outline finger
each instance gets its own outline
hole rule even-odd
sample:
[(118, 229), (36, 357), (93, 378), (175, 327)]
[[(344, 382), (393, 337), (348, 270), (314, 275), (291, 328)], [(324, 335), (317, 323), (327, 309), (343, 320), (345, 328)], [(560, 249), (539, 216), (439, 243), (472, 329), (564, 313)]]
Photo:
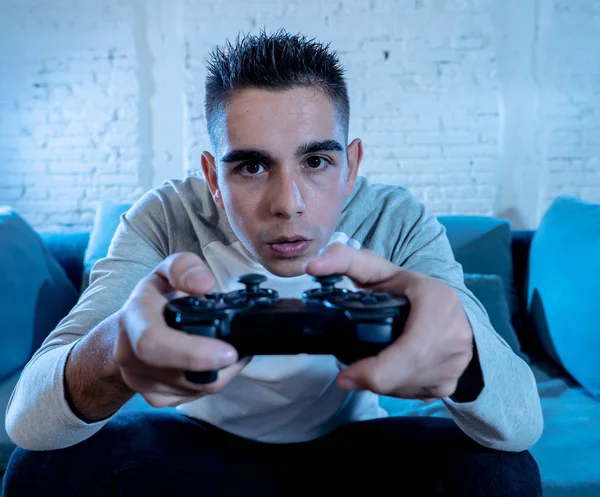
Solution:
[(414, 273), (403, 269), (397, 265), (382, 258), (373, 251), (366, 249), (358, 250), (338, 242), (327, 246), (318, 256), (307, 261), (304, 267), (305, 272), (314, 276), (320, 276), (335, 273), (345, 275), (354, 281), (357, 285), (365, 287), (384, 284), (394, 277), (396, 283), (395, 291), (400, 294), (414, 277)]
[(119, 346), (115, 354), (115, 361), (122, 366), (137, 366), (139, 361), (151, 367), (166, 368), (188, 371), (208, 371), (221, 369), (235, 363), (238, 359), (237, 350), (228, 343), (214, 338), (194, 335), (171, 328), (167, 325), (160, 311), (153, 306), (151, 301), (132, 306), (129, 310), (120, 316), (120, 334)]
[(338, 375), (338, 386), (345, 390), (369, 390), (382, 395), (398, 395), (408, 398), (439, 398), (446, 395), (447, 391), (454, 390), (461, 373), (464, 369), (465, 359), (464, 351), (444, 353), (441, 357), (439, 352), (430, 347), (427, 351), (422, 344), (405, 337), (403, 341), (399, 340), (376, 356), (360, 360), (350, 365)]
[(159, 282), (155, 282), (160, 288), (160, 293), (164, 294), (173, 290), (178, 290), (192, 294), (204, 294), (212, 291), (216, 282), (213, 274), (201, 258), (196, 254), (189, 252), (180, 252), (169, 256), (155, 269), (154, 274), (165, 280), (168, 285), (169, 290)]
[(232, 365), (222, 369), (218, 373), (217, 380), (213, 383), (201, 385), (201, 387), (204, 392), (208, 394), (215, 394), (223, 390), (245, 367), (250, 361), (252, 357), (244, 357)]
[(216, 393), (220, 391), (247, 365), (251, 358), (246, 357), (234, 364), (223, 369), (218, 372), (218, 379), (213, 383), (200, 385), (188, 381), (182, 371), (167, 369), (160, 370), (142, 365), (134, 368), (121, 368), (121, 375), (126, 384), (133, 390), (141, 394), (150, 394), (168, 396), (188, 397), (198, 398), (199, 394), (204, 395)]
[(148, 404), (154, 407), (175, 407), (182, 404), (190, 402), (197, 399), (205, 396), (205, 393), (197, 393), (194, 397), (186, 396), (174, 395), (158, 393), (144, 393), (146, 394), (141, 394)]
[(411, 310), (402, 333), (397, 339), (374, 356), (361, 359), (351, 364), (339, 374), (339, 388), (368, 390), (383, 395), (405, 386), (411, 389), (410, 384), (427, 370), (428, 364), (435, 363), (435, 345), (429, 338), (425, 326), (430, 326), (422, 314), (421, 306), (417, 304)]
[(339, 387), (344, 390), (368, 390), (381, 395), (385, 395), (397, 389), (403, 385), (407, 385), (410, 378), (410, 368), (403, 365), (399, 364), (389, 372), (390, 368), (386, 365), (386, 360), (380, 356), (373, 356), (358, 361), (350, 365), (342, 372), (338, 376), (336, 382)]
[(166, 395), (189, 396), (193, 396), (204, 392), (200, 389), (186, 388), (178, 385), (171, 381), (165, 381), (161, 378), (146, 375), (137, 371), (132, 370), (129, 368), (122, 368), (121, 373), (123, 380), (129, 388), (141, 394), (157, 394)]
[(220, 389), (224, 387), (240, 373), (246, 366), (250, 362), (252, 358), (251, 356), (247, 356), (242, 358), (233, 364), (222, 369), (219, 372), (218, 378), (216, 382), (218, 388)]

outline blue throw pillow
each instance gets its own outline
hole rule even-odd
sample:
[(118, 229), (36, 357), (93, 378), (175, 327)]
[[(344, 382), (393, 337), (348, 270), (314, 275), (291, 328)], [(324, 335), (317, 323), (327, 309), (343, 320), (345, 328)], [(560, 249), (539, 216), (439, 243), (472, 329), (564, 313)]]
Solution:
[(448, 238), (455, 258), (461, 265), (465, 274), (496, 274), (501, 276), (512, 323), (520, 328), (522, 327), (519, 316), (519, 303), (514, 278), (512, 247), (512, 226), (509, 220), (486, 216), (462, 215), (452, 215), (448, 216), (439, 216), (438, 220), (445, 226)]
[(99, 259), (104, 258), (107, 254), (113, 237), (120, 223), (121, 215), (127, 212), (132, 205), (131, 203), (115, 203), (109, 200), (105, 200), (100, 202), (97, 208), (93, 227), (84, 257), (84, 269), (81, 288), (81, 291), (85, 290), (89, 283), (89, 276), (94, 265)]
[(0, 300), (0, 314), (2, 318), (2, 324), (0, 328), (0, 381), (23, 367), (48, 335), (77, 302), (78, 294), (65, 272), (46, 247), (40, 237), (22, 217), (11, 207), (0, 207), (0, 286), (3, 296)]
[(494, 274), (465, 274), (464, 277), (465, 286), (472, 292), (477, 299), (486, 309), (490, 322), (494, 329), (507, 343), (515, 353), (524, 360), (529, 363), (530, 361), (526, 354), (522, 352), (518, 337), (511, 323), (511, 319), (509, 307), (506, 298), (506, 294), (502, 278)]
[(532, 240), (529, 262), (528, 287), (528, 309), (532, 322), (533, 331), (537, 333), (546, 352), (558, 363), (582, 386), (595, 396), (600, 397), (600, 204), (594, 204), (564, 195), (555, 199), (546, 212)]

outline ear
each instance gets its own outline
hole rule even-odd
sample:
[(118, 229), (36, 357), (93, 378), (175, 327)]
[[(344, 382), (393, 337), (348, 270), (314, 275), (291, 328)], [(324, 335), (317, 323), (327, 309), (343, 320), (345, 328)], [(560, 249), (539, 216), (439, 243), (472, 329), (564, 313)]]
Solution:
[(201, 156), (201, 164), (204, 175), (214, 200), (217, 205), (223, 209), (224, 207), (220, 190), (218, 184), (217, 175), (214, 156), (205, 150)]
[(352, 141), (348, 147), (347, 151), (348, 157), (348, 174), (346, 186), (346, 196), (350, 195), (353, 191), (363, 155), (363, 150), (362, 141), (357, 138)]

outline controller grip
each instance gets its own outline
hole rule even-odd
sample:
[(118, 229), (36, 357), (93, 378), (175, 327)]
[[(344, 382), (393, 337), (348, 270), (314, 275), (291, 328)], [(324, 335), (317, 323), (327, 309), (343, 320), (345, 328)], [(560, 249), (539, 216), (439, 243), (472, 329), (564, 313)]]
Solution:
[(186, 379), (191, 382), (197, 384), (208, 384), (213, 382), (217, 380), (218, 375), (218, 371), (204, 371), (200, 372), (186, 371), (185, 374)]
[[(217, 330), (213, 320), (212, 322), (196, 323), (192, 325), (188, 324), (182, 324), (179, 309), (175, 306), (168, 305), (166, 309), (165, 314), (165, 319), (168, 326), (197, 336), (217, 337)], [(212, 383), (218, 379), (218, 370), (211, 371), (185, 371), (185, 376), (188, 381), (195, 384), (207, 384)]]

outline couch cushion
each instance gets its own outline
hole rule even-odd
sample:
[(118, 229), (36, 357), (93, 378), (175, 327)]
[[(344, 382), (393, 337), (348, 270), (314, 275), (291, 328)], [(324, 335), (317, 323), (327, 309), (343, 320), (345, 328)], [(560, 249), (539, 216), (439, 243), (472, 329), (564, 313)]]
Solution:
[(3, 291), (0, 301), (0, 314), (2, 318), (0, 337), (0, 381), (15, 371), (24, 366), (46, 337), (55, 327), (63, 316), (67, 314), (77, 301), (77, 292), (63, 269), (51, 254), (39, 236), (25, 220), (11, 207), (0, 207), (0, 287)]
[(529, 363), (529, 358), (522, 352), (518, 337), (511, 323), (511, 318), (509, 308), (506, 299), (506, 294), (501, 277), (497, 275), (475, 274), (465, 274), (464, 279), (466, 287), (470, 290), (486, 309), (491, 323), (496, 332), (504, 339), (514, 352)]
[(93, 228), (90, 234), (89, 243), (85, 252), (83, 264), (84, 268), (81, 287), (82, 292), (88, 286), (90, 273), (95, 263), (100, 259), (105, 257), (113, 237), (120, 223), (121, 215), (128, 211), (132, 204), (124, 202), (119, 204), (109, 200), (104, 200), (99, 203), (96, 212)]
[(527, 301), (533, 331), (537, 333), (546, 352), (559, 364), (582, 386), (595, 396), (600, 397), (600, 204), (594, 204), (564, 195), (555, 199), (546, 212), (533, 238), (530, 253), (528, 289)]
[(460, 215), (438, 216), (440, 223), (444, 225), (456, 260), (462, 265), (464, 273), (491, 274), (499, 275), (502, 279), (511, 315), (511, 319), (518, 314), (518, 301), (514, 281), (511, 244), (512, 240), (511, 225), (508, 220), (484, 216)]

